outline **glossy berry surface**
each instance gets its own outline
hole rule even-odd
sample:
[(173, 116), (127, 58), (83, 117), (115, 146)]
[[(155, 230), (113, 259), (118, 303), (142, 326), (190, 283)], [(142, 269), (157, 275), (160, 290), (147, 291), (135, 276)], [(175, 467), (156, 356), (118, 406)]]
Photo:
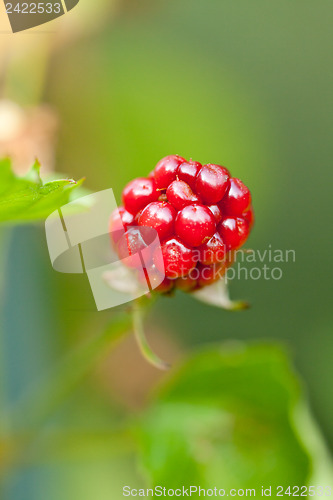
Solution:
[(208, 204), (212, 204), (217, 203), (221, 201), (229, 186), (229, 179), (230, 175), (227, 169), (221, 166), (213, 164), (207, 164), (202, 167), (197, 176), (196, 181), (196, 190), (197, 194), (201, 197), (204, 202)]
[(154, 182), (152, 179), (142, 178), (137, 178), (128, 183), (124, 189), (123, 192), (122, 198), (125, 209), (129, 212), (134, 215), (141, 209), (145, 207), (147, 204), (157, 200), (159, 195)]
[(250, 207), (247, 211), (242, 214), (242, 218), (243, 218), (247, 221), (249, 225), (249, 229), (251, 230), (254, 224), (255, 220), (255, 218), (253, 208), (251, 205)]
[[(142, 265), (142, 260), (135, 259), (135, 252), (142, 252), (151, 258), (151, 266), (147, 269), (152, 281), (151, 288), (161, 293), (170, 293), (175, 289), (191, 292), (209, 285), (222, 277), (226, 269), (234, 263), (233, 250), (237, 250), (246, 242), (254, 223), (254, 214), (250, 191), (240, 179), (231, 176), (227, 168), (214, 164), (202, 164), (193, 160), (188, 161), (177, 155), (171, 155), (161, 159), (148, 177), (135, 179), (126, 186), (123, 192), (124, 206), (111, 215), (109, 231), (118, 233), (118, 251), (120, 258), (129, 257), (126, 261), (133, 267)], [(144, 229), (153, 228), (154, 241), (158, 233), (160, 243), (150, 251), (150, 241)], [(142, 280), (146, 279), (147, 273), (142, 273)], [(111, 238), (114, 246), (115, 240), (111, 233)], [(127, 236), (121, 239), (125, 230)]]
[(120, 238), (117, 243), (117, 252), (120, 258), (125, 261), (126, 266), (129, 267), (139, 269), (141, 268), (141, 262), (140, 253), (143, 251), (148, 252), (149, 248), (146, 241), (145, 242), (144, 236), (139, 229), (134, 227), (130, 227)]
[(130, 213), (123, 207), (121, 207), (114, 210), (110, 217), (109, 222), (109, 231), (111, 238), (112, 242), (115, 243), (121, 238), (124, 233), (133, 222), (135, 217)]
[(222, 238), (220, 234), (217, 231), (206, 243), (198, 248), (199, 254), (199, 261), (204, 264), (209, 265), (215, 264), (219, 262), (223, 262), (225, 258), (226, 252), (226, 247)]
[(198, 174), (202, 167), (201, 163), (193, 161), (186, 162), (186, 161), (179, 165), (177, 172), (177, 175), (178, 179), (183, 181), (186, 182), (194, 191), (196, 184), (196, 178)]
[(219, 207), (218, 205), (209, 205), (208, 207), (213, 214), (213, 215), (215, 219), (216, 224), (219, 224), (223, 218), (222, 211)]
[(235, 250), (241, 247), (245, 242), (248, 237), (249, 233), (249, 225), (247, 221), (243, 218), (239, 217), (227, 217), (219, 224), (218, 230), (226, 246), (227, 250)]
[(197, 195), (194, 194), (190, 186), (185, 182), (180, 180), (176, 180), (171, 183), (167, 189), (166, 196), (168, 200), (176, 210), (180, 210), (186, 206), (190, 204), (196, 203), (200, 203), (200, 200)]
[(142, 211), (140, 215), (138, 220), (139, 226), (151, 227), (157, 231), (160, 241), (172, 235), (174, 230), (174, 223), (177, 212), (170, 203), (164, 202), (154, 202), (147, 205)]
[(221, 263), (215, 264), (211, 266), (210, 265), (206, 265), (199, 263), (198, 266), (198, 272), (199, 270), (197, 281), (197, 287), (202, 288), (217, 281), (223, 277), (225, 270), (225, 266)]
[(176, 179), (176, 175), (179, 165), (185, 161), (185, 159), (177, 155), (171, 155), (164, 158), (159, 161), (155, 168), (154, 174), (154, 178), (156, 185), (157, 189), (166, 189), (172, 181)]
[(235, 178), (231, 178), (229, 188), (222, 202), (222, 209), (226, 214), (234, 216), (241, 216), (243, 212), (247, 211), (249, 209), (251, 202), (251, 194), (249, 190), (240, 179)]
[(161, 262), (159, 253), (157, 259), (155, 256), (155, 264), (158, 270), (162, 272), (164, 267), (165, 276), (174, 279), (182, 276), (186, 276), (196, 265), (195, 255), (193, 250), (185, 245), (177, 238), (172, 238), (165, 241), (161, 246), (163, 262)]
[(211, 238), (215, 232), (216, 228), (215, 220), (213, 215), (209, 208), (203, 205), (197, 204), (187, 206), (178, 212), (175, 223), (175, 231), (178, 237), (186, 244), (191, 247), (200, 246)]

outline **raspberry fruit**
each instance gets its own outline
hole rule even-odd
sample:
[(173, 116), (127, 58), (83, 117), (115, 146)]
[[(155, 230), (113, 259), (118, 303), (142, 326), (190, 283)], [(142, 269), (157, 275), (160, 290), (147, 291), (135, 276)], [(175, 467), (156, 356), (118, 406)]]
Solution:
[[(144, 232), (145, 227), (155, 229), (160, 239), (160, 249), (151, 251), (151, 268), (148, 273), (152, 278), (152, 288), (161, 293), (169, 293), (176, 288), (188, 292), (207, 286), (220, 278), (228, 267), (233, 264), (233, 251), (241, 247), (248, 238), (254, 222), (254, 214), (251, 202), (251, 193), (241, 180), (231, 177), (227, 168), (214, 164), (202, 164), (193, 160), (188, 161), (177, 155), (171, 155), (161, 159), (148, 177), (135, 179), (126, 186), (123, 192), (123, 206), (111, 215), (109, 228), (112, 233), (112, 241), (116, 246), (120, 258), (125, 258), (124, 264), (134, 267), (141, 265), (141, 261), (136, 258), (135, 253), (142, 251), (149, 254), (149, 242)], [(165, 277), (161, 284), (155, 288), (154, 283), (159, 283), (164, 275)], [(143, 281), (146, 276), (142, 273)]]
[(175, 229), (177, 236), (189, 246), (200, 246), (212, 237), (216, 230), (216, 226), (214, 216), (207, 206), (197, 204), (189, 205), (184, 208), (178, 213), (175, 224)]

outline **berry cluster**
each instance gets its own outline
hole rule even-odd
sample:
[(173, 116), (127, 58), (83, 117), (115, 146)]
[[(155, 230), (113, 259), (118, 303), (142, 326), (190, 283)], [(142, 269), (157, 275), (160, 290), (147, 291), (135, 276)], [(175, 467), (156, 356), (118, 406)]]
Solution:
[(232, 251), (239, 249), (246, 242), (254, 222), (250, 191), (241, 180), (232, 177), (226, 168), (215, 164), (202, 165), (192, 160), (188, 161), (176, 154), (161, 159), (147, 178), (138, 178), (131, 181), (123, 190), (123, 206), (111, 215), (110, 230), (114, 234), (119, 229), (126, 228), (126, 238), (115, 242), (119, 256), (123, 256), (124, 245), (127, 253), (133, 256), (133, 268), (138, 265), (134, 254), (148, 246), (144, 236), (140, 232), (140, 228), (153, 228), (158, 234), (161, 244), (161, 251), (150, 257), (157, 272), (165, 273), (165, 279), (156, 290), (162, 292), (168, 292), (175, 287), (189, 291), (208, 285), (220, 278), (232, 261)]

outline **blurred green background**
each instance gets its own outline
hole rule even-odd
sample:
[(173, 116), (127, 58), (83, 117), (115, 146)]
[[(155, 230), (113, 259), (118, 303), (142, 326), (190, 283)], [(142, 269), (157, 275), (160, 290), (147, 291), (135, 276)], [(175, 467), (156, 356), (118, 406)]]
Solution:
[[(229, 2), (189, 0), (136, 2), (129, 0), (118, 2), (99, 19), (85, 20), (78, 37), (52, 41), (41, 99), (57, 111), (60, 126), (56, 155), (56, 169), (74, 178), (86, 177), (86, 186), (95, 191), (112, 187), (119, 202), (123, 185), (135, 176), (147, 175), (161, 157), (175, 153), (200, 161), (224, 164), (251, 188), (256, 216), (256, 225), (247, 246), (256, 249), (276, 248), (296, 250), (296, 262), (283, 264), (282, 280), (238, 280), (231, 283), (232, 297), (249, 299), (253, 308), (241, 313), (228, 313), (200, 303), (180, 292), (173, 298), (160, 298), (147, 320), (148, 338), (162, 357), (175, 360), (192, 350), (221, 341), (279, 341), (286, 346), (301, 377), (313, 412), (330, 450), (333, 446), (332, 341), (332, 191), (333, 77), (332, 44), (333, 5), (327, 0), (315, 3), (309, 0), (266, 2), (262, 0)], [(76, 433), (72, 443), (66, 439), (66, 459), (61, 452), (61, 436), (53, 459), (45, 458), (40, 464), (15, 474), (4, 494), (4, 499), (118, 499), (123, 484), (143, 485), (143, 476), (132, 451), (113, 456), (112, 445), (116, 437), (108, 434), (111, 426), (139, 415), (150, 390), (162, 376), (141, 361), (132, 339), (127, 340), (73, 393), (54, 420), (66, 423)], [(56, 274), (50, 266), (42, 226), (3, 230), (2, 296), (3, 300), (2, 350), (5, 400), (14, 401), (25, 393), (29, 384), (41, 379), (51, 363), (93, 333), (103, 330), (113, 316), (111, 311), (96, 313), (86, 278)], [(29, 87), (19, 80), (8, 97), (17, 99), (21, 105), (29, 105)], [(79, 434), (86, 439), (91, 431), (90, 443), (80, 444)], [(211, 417), (198, 412), (198, 422)], [(106, 436), (95, 435), (96, 428), (105, 430)], [(81, 16), (80, 5), (70, 16)], [(281, 465), (281, 482), (287, 475)], [(165, 431), (156, 429), (156, 440)], [(103, 1), (96, 4), (96, 8), (105, 9)], [(217, 467), (216, 478), (223, 467), (223, 462)], [(20, 34), (22, 45), (29, 37)]]

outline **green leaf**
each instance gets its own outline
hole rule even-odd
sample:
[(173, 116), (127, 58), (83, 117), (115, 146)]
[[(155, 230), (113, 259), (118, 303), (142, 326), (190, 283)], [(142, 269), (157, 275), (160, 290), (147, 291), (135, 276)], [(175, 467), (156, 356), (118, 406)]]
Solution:
[(83, 181), (76, 182), (70, 179), (61, 180), (53, 180), (44, 184), (39, 174), (40, 166), (37, 160), (25, 177), (17, 177), (12, 170), (10, 159), (4, 159), (0, 161), (0, 222), (7, 222), (11, 223), (26, 222), (44, 219), (51, 213), (71, 200), (73, 192), (79, 188)]
[(285, 354), (281, 349), (271, 346), (252, 345), (247, 347), (209, 349), (194, 356), (182, 366), (176, 374), (160, 391), (154, 403), (144, 416), (139, 432), (143, 455), (143, 463), (151, 485), (165, 484), (170, 488), (194, 485), (209, 488), (215, 487), (227, 489), (236, 488), (257, 488), (257, 496), (261, 496), (261, 486), (296, 485), (306, 484), (311, 464), (310, 458), (296, 428), (295, 416), (301, 397), (299, 385)]

